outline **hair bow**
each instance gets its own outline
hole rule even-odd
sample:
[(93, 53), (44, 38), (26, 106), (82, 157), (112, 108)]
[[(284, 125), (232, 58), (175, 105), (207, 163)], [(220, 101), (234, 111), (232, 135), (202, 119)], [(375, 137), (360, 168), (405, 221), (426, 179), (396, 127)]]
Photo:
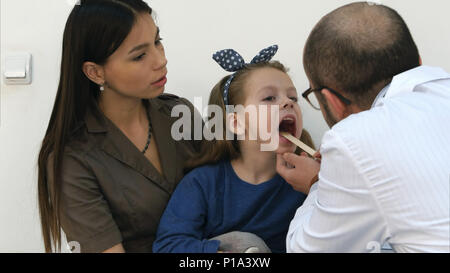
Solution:
[[(235, 73), (229, 78), (224, 87), (223, 94), (223, 98), (226, 107), (228, 104), (228, 94), (230, 85), (236, 74), (236, 72), (244, 68), (247, 64), (244, 60), (242, 56), (233, 49), (227, 49), (218, 51), (213, 55), (213, 58), (224, 70)], [(278, 45), (274, 45), (260, 51), (252, 60), (249, 64), (255, 64), (265, 62), (269, 62), (274, 56), (278, 50)]]

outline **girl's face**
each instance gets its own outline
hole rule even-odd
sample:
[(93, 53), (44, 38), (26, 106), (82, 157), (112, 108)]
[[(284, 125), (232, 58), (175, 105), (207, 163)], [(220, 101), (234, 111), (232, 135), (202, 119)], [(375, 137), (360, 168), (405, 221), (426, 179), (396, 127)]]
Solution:
[[(258, 119), (262, 119), (261, 124), (267, 123), (267, 132), (272, 135), (277, 134), (279, 138), (277, 153), (293, 152), (297, 147), (278, 133), (283, 132), (287, 132), (299, 139), (302, 131), (302, 114), (298, 102), (298, 97), (296, 89), (290, 77), (285, 73), (273, 68), (267, 67), (258, 69), (252, 72), (246, 82), (244, 87), (246, 95), (245, 107), (252, 105), (256, 106), (258, 113)], [(246, 128), (258, 128), (258, 120), (251, 120), (251, 116), (250, 119), (246, 119)], [(270, 109), (273, 105), (279, 112), (279, 117), (273, 116)], [(271, 131), (271, 119), (277, 120), (273, 127), (276, 128), (276, 133)], [(259, 113), (260, 106), (267, 107), (266, 115)], [(260, 143), (270, 143), (271, 140), (263, 141), (258, 137)], [(246, 129), (246, 139), (248, 139), (248, 129)]]
[(137, 20), (130, 33), (118, 49), (108, 59), (104, 67), (104, 78), (106, 82), (105, 86), (127, 97), (148, 98), (154, 98), (164, 92), (166, 82), (167, 68), (166, 69), (167, 62), (164, 50), (159, 33), (159, 29), (156, 26), (151, 15), (142, 13), (137, 16)]

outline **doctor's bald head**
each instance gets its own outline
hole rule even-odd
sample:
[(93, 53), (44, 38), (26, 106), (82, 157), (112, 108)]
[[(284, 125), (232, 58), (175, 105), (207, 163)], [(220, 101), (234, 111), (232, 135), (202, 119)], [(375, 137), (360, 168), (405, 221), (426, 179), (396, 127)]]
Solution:
[[(327, 87), (340, 92), (361, 108), (368, 109), (381, 89), (391, 81), (394, 76), (410, 69), (420, 66), (420, 56), (416, 45), (406, 24), (402, 18), (394, 9), (381, 5), (369, 4), (365, 2), (359, 2), (344, 6), (333, 11), (322, 18), (312, 31), (305, 46), (303, 60), (305, 71), (313, 88), (320, 88)], [(320, 101), (320, 92), (318, 96)]]

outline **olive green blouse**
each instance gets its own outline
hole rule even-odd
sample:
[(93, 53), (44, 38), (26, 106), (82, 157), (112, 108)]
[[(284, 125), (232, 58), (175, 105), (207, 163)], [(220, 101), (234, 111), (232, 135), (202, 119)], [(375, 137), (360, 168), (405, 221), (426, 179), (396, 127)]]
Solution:
[[(122, 242), (126, 252), (151, 252), (159, 221), (173, 191), (183, 176), (183, 164), (199, 150), (199, 142), (188, 140), (175, 141), (171, 136), (171, 127), (178, 117), (171, 117), (171, 110), (176, 105), (183, 104), (188, 106), (193, 114), (191, 118), (194, 125), (194, 115), (198, 115), (191, 103), (185, 99), (166, 93), (157, 98), (144, 101), (150, 117), (153, 129), (151, 141), (155, 141), (158, 148), (163, 172), (162, 176), (136, 146), (96, 107), (88, 111), (83, 124), (74, 132), (74, 136), (65, 149), (63, 160), (61, 179), (61, 209), (60, 218), (62, 227), (68, 242), (79, 242), (81, 252), (101, 252)], [(49, 175), (53, 163), (51, 154), (47, 166)], [(52, 180), (52, 174), (47, 179)]]

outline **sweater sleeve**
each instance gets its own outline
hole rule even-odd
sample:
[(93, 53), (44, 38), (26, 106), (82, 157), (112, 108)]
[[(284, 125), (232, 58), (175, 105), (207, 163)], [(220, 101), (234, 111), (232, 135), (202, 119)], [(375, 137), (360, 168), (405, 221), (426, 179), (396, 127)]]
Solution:
[(207, 214), (207, 199), (203, 189), (196, 180), (195, 176), (191, 174), (186, 176), (179, 184), (172, 196), (164, 213), (161, 219), (157, 233), (156, 239), (153, 245), (153, 252), (158, 253), (217, 253), (220, 242), (216, 240), (208, 240), (203, 237)]

